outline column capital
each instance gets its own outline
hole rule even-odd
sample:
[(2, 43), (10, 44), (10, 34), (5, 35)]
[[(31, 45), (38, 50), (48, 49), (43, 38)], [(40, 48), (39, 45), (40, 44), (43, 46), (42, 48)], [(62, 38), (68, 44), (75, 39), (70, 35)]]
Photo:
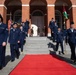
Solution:
[(46, 6), (50, 7), (54, 7), (56, 5), (52, 4), (49, 4)]
[(26, 6), (29, 7), (29, 4), (22, 4), (22, 6)]
[(0, 3), (0, 7), (5, 7), (6, 10), (7, 8), (5, 5), (1, 4)]
[(73, 6), (70, 6), (69, 10), (74, 7), (76, 7), (76, 5), (71, 5)]

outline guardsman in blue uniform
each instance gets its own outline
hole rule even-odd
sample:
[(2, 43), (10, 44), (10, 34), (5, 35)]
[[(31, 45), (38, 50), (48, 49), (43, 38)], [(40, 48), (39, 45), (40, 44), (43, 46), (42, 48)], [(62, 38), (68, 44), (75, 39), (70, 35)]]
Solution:
[(25, 28), (25, 23), (23, 22), (20, 24), (23, 26), (23, 30), (26, 31)]
[(67, 31), (67, 36), (69, 45), (71, 49), (71, 61), (72, 59), (75, 63), (76, 61), (75, 49), (76, 43), (76, 29), (74, 29), (74, 22), (71, 22), (70, 27)]
[(15, 52), (16, 54), (17, 60), (19, 57), (20, 53), (19, 52), (19, 48), (18, 43), (20, 43), (19, 36), (20, 38), (20, 30), (21, 29), (17, 28), (17, 23), (15, 23), (14, 22), (13, 27), (10, 31), (9, 36), (10, 50), (11, 54), (11, 61), (12, 63), (15, 59)]
[(53, 27), (55, 26), (55, 22), (53, 17), (49, 24), (49, 28), (51, 29), (51, 35), (53, 38)]
[(56, 39), (57, 37), (56, 41), (57, 39), (56, 43), (57, 41), (56, 48), (56, 52), (58, 50), (59, 44), (60, 44), (62, 52), (61, 50), (61, 53), (64, 54), (63, 42), (64, 38), (64, 34), (61, 30), (61, 28), (58, 28), (57, 36)]
[(29, 22), (30, 21), (26, 20), (25, 24), (25, 28), (24, 26), (25, 30), (26, 36), (28, 36), (28, 31), (30, 27), (29, 26)]
[(58, 26), (56, 20), (55, 23), (53, 27), (53, 42), (56, 42), (56, 39), (58, 30)]
[(23, 53), (23, 48), (25, 41), (26, 35), (23, 29), (23, 26), (20, 26), (20, 39), (19, 37), (20, 41), (19, 45), (21, 49), (21, 53)]
[(1, 15), (0, 16), (0, 69), (2, 69), (5, 65), (5, 53), (6, 45), (8, 34), (8, 29), (6, 28), (8, 28), (6, 24), (3, 23), (3, 19)]
[(53, 17), (49, 24), (50, 29), (52, 30), (54, 26), (55, 22)]

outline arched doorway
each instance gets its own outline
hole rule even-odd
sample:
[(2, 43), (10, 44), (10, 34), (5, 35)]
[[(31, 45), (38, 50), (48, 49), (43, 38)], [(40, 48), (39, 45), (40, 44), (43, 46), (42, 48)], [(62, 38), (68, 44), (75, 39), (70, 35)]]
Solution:
[(7, 23), (9, 19), (11, 19), (15, 22), (21, 22), (22, 18), (21, 19), (22, 15), (22, 4), (21, 0), (6, 0), (5, 3), (5, 4), (7, 8)]
[(36, 25), (38, 28), (37, 32), (39, 36), (44, 36), (45, 35), (44, 22), (44, 14), (41, 12), (43, 11), (37, 10), (33, 12), (31, 16), (32, 24)]
[[(56, 0), (55, 5), (55, 18), (57, 21), (59, 26), (63, 29), (66, 29), (64, 28), (68, 29), (70, 26), (69, 22), (72, 20), (72, 13), (71, 12), (72, 10), (69, 11), (70, 6), (72, 6), (72, 4), (70, 0), (66, 0), (62, 1), (60, 0)], [(65, 7), (65, 9), (68, 15), (68, 19), (65, 19), (63, 13), (63, 9), (64, 11), (63, 7)]]
[(30, 13), (31, 23), (37, 26), (38, 27), (38, 31), (37, 29), (38, 33), (39, 36), (43, 36), (47, 35), (47, 15), (44, 14), (47, 14), (47, 10), (46, 6), (47, 8), (47, 4), (46, 0), (31, 0), (30, 3)]
[(16, 10), (18, 11), (15, 11), (13, 19), (15, 23), (16, 22), (21, 23), (22, 20), (21, 19), (22, 16), (20, 15), (22, 14), (21, 10)]

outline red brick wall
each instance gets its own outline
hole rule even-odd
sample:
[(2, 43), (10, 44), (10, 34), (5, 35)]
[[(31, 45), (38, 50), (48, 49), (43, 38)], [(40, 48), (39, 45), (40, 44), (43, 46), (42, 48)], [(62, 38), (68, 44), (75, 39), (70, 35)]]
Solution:
[(76, 27), (76, 7), (74, 7), (72, 8), (73, 20), (75, 24), (75, 29)]
[(0, 11), (1, 9), (0, 14), (1, 14), (3, 18), (3, 22), (6, 23), (6, 17), (7, 9), (3, 6), (4, 7), (0, 7)]

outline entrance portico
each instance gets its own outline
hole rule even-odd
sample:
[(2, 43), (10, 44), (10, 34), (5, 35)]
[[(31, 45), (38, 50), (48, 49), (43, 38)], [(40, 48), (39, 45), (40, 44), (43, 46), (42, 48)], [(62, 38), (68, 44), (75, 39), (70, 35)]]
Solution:
[[(50, 18), (55, 18), (55, 21), (56, 19), (58, 24), (62, 29), (63, 27), (64, 22), (63, 11), (63, 4), (64, 4), (69, 17), (68, 16), (68, 20), (66, 20), (66, 28), (68, 29), (70, 26), (70, 21), (72, 21), (76, 22), (76, 18), (75, 14), (76, 10), (75, 11), (76, 7), (75, 3), (76, 1), (68, 0), (67, 1), (65, 0), (64, 1), (58, 0), (52, 0), (54, 1), (50, 0), (12, 0), (14, 1), (8, 0), (3, 0), (2, 2), (1, 0), (0, 7), (0, 11), (1, 9), (0, 13), (3, 17), (4, 18), (4, 22), (7, 23), (10, 18), (11, 15), (11, 19), (14, 21), (19, 22), (24, 21), (25, 23), (26, 19), (30, 21), (30, 27), (31, 28), (32, 23), (33, 23), (37, 26), (38, 26), (40, 32), (38, 32), (38, 35), (43, 36), (47, 36), (48, 34), (51, 35), (50, 32), (51, 32), (49, 28), (48, 29), (49, 21), (52, 19)], [(29, 30), (29, 34), (31, 34), (31, 29), (30, 29)], [(76, 28), (76, 24), (75, 22), (75, 26)]]

